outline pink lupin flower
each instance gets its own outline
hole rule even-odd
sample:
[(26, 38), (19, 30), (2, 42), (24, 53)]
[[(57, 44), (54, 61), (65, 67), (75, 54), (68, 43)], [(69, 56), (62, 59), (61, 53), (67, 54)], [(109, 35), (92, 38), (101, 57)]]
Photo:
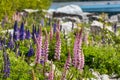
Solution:
[(81, 63), (81, 55), (82, 51), (81, 47), (82, 43), (82, 31), (81, 29), (78, 39), (78, 43), (77, 46), (78, 44), (77, 49), (77, 54), (76, 52), (77, 58), (77, 62), (75, 63), (77, 63), (75, 67), (79, 68), (79, 66)]
[(79, 43), (79, 33), (77, 33), (75, 40), (74, 47), (73, 51), (74, 51), (73, 63), (74, 67), (77, 67), (77, 63), (78, 59), (77, 61), (78, 54), (76, 53), (79, 53), (79, 45), (78, 47)]
[(56, 45), (54, 58), (58, 60), (60, 60), (61, 47), (61, 41), (60, 36), (60, 32), (57, 28), (56, 35), (56, 43), (55, 47)]
[(53, 36), (53, 28), (51, 26), (50, 31), (50, 42), (52, 40)]
[(83, 69), (84, 67), (84, 55), (82, 51), (81, 56), (81, 60), (80, 69)]
[(69, 69), (71, 62), (71, 56), (69, 50), (68, 52), (68, 57), (64, 66), (65, 70)]
[(51, 66), (48, 78), (48, 80), (54, 80), (54, 71), (53, 66), (53, 62), (51, 60)]
[(36, 50), (36, 63), (40, 63), (41, 54), (42, 50), (42, 33), (41, 28), (40, 26), (40, 30), (38, 38), (37, 39), (35, 35), (35, 38), (37, 47)]
[(48, 51), (49, 47), (48, 36), (47, 31), (45, 29), (46, 34), (45, 37), (45, 41), (43, 47), (43, 51), (45, 63), (48, 59)]
[(68, 57), (64, 66), (64, 69), (61, 80), (65, 80), (66, 76), (66, 72), (69, 68), (71, 63), (71, 56), (69, 51), (68, 53)]
[(78, 69), (82, 69), (84, 66), (84, 54), (83, 56), (81, 45), (82, 47), (82, 28), (79, 34), (77, 34), (74, 45), (74, 52), (73, 63), (74, 67)]

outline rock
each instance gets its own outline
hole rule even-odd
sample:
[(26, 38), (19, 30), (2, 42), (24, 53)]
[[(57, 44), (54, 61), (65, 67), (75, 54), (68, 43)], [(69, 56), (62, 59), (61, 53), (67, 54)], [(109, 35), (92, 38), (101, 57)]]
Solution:
[(87, 80), (98, 80), (100, 79), (91, 78), (89, 79)]
[(101, 80), (110, 80), (108, 75), (104, 74), (102, 75), (101, 76)]
[(117, 79), (109, 79), (112, 80), (119, 80)]
[(90, 69), (90, 70), (93, 75), (94, 77), (95, 75), (96, 80), (101, 80), (99, 72), (97, 72), (92, 69)]
[(119, 80), (120, 80), (120, 78), (116, 79)]
[(110, 80), (118, 80), (118, 75), (114, 73), (110, 76)]

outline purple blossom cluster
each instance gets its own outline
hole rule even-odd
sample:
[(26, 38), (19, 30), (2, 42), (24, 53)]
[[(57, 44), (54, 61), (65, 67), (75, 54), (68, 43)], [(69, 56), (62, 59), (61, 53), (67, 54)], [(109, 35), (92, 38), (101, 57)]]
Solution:
[(2, 76), (6, 78), (9, 77), (10, 73), (10, 62), (8, 54), (5, 52), (3, 52), (4, 64), (4, 71), (3, 69), (4, 75)]
[(19, 30), (18, 25), (17, 21), (16, 20), (14, 26), (13, 37), (14, 41), (20, 40), (29, 39), (31, 38), (31, 35), (29, 30), (25, 30), (24, 27), (24, 23), (22, 22)]

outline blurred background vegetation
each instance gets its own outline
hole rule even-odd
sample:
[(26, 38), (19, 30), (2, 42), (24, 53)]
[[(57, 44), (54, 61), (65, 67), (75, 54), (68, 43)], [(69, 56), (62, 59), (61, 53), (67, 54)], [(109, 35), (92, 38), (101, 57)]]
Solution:
[(18, 11), (22, 11), (24, 9), (40, 9), (38, 10), (44, 9), (48, 9), (52, 1), (53, 0), (0, 0), (0, 20), (6, 16), (10, 17), (11, 16), (12, 16), (14, 12)]
[[(112, 0), (52, 0), (55, 2), (61, 2), (74, 1), (114, 1)], [(118, 0), (113, 0), (116, 1)]]

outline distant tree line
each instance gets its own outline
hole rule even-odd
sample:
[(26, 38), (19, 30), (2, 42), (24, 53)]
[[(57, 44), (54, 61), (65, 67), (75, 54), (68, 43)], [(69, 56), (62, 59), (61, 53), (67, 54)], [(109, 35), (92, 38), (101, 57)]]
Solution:
[[(63, 2), (76, 1), (114, 1), (112, 0), (52, 0), (55, 2)], [(116, 1), (118, 0), (113, 0)]]
[(52, 1), (53, 0), (0, 0), (0, 21), (3, 17), (4, 18), (5, 15), (10, 16), (12, 16), (14, 12), (18, 11), (22, 11), (24, 9), (37, 9), (41, 10), (44, 9), (48, 9)]

